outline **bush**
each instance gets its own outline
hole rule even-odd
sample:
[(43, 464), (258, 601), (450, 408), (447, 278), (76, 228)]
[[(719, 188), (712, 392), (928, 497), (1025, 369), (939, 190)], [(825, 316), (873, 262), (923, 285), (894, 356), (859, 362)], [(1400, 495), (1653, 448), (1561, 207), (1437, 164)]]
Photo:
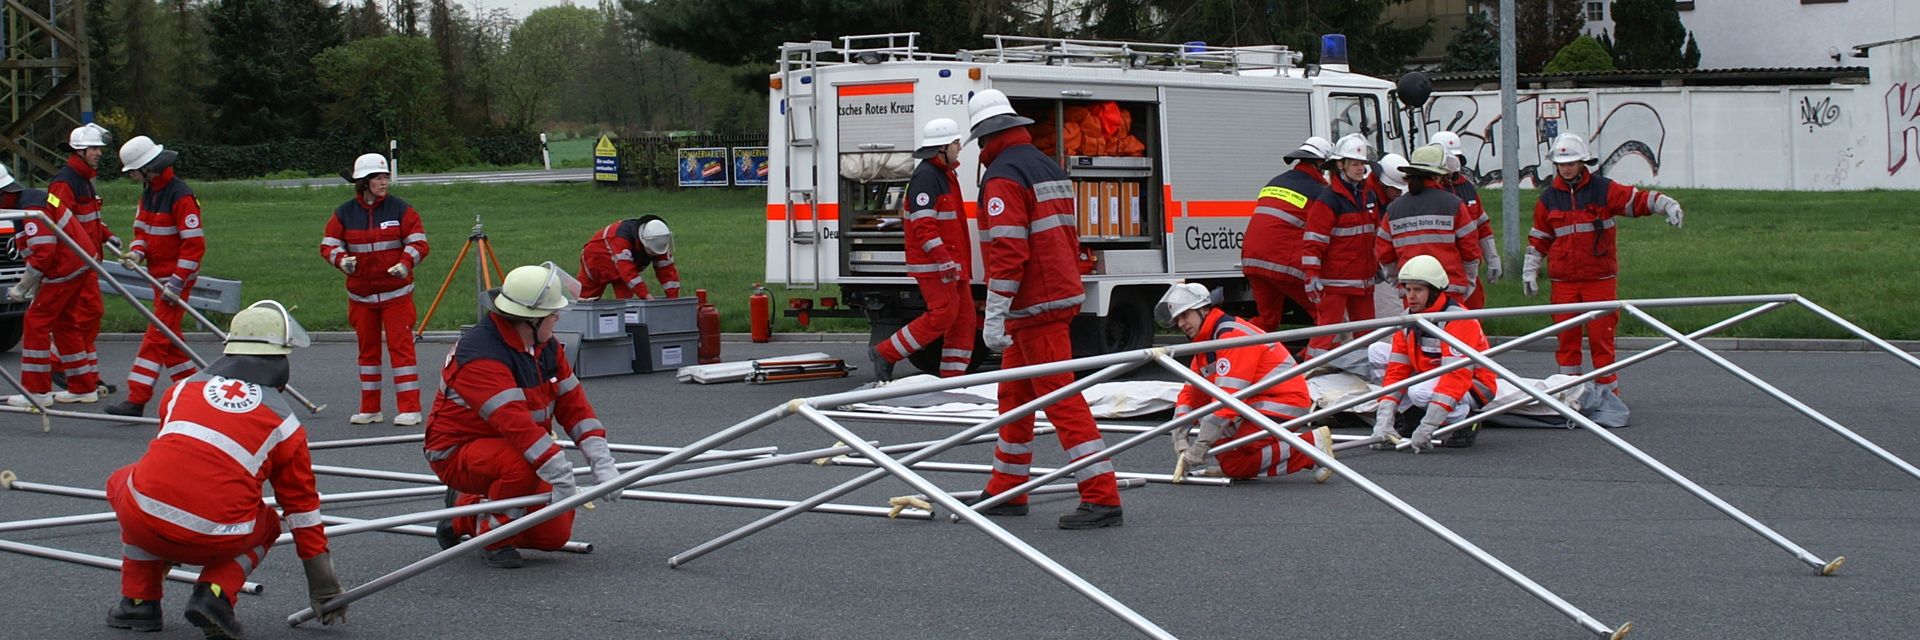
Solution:
[(1610, 71), (1615, 69), (1612, 58), (1598, 41), (1589, 36), (1581, 36), (1562, 48), (1544, 68), (1542, 72), (1548, 74), (1590, 71)]
[(472, 152), (477, 163), (500, 166), (524, 164), (532, 164), (540, 162), (540, 143), (536, 134), (466, 138), (466, 145)]

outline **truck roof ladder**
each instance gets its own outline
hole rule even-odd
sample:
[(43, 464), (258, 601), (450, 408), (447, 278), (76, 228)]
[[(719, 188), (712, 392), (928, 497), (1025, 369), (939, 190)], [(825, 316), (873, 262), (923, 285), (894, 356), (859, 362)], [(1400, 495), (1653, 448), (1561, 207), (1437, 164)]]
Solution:
[(1286, 69), (1296, 66), (1302, 59), (1301, 54), (1281, 45), (1265, 45), (1241, 47), (1220, 47), (1194, 43), (1158, 43), (998, 35), (986, 35), (993, 44), (992, 48), (962, 52), (959, 57), (963, 61), (1088, 67), (1149, 69), (1237, 75), (1243, 70), (1260, 69)]
[[(786, 253), (787, 275), (785, 285), (791, 288), (816, 289), (821, 287), (822, 257), (818, 191), (822, 161), (818, 137), (820, 130), (819, 87), (814, 76), (819, 63), (819, 53), (833, 50), (830, 42), (818, 40), (804, 43), (786, 43), (781, 48), (780, 74), (786, 95), (784, 112), (787, 156), (785, 164), (785, 213), (789, 249)], [(804, 278), (797, 275), (795, 254), (802, 246), (810, 248), (812, 268)], [(808, 166), (797, 170), (796, 161), (804, 157)]]

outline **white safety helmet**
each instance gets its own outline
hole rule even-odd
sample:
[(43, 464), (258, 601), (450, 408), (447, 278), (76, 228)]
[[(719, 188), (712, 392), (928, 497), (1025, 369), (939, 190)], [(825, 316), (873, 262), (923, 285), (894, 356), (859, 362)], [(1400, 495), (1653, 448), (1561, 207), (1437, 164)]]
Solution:
[(566, 307), (579, 297), (581, 288), (579, 282), (563, 269), (549, 261), (539, 265), (531, 265), (518, 267), (507, 274), (494, 300), (495, 309), (507, 315), (530, 319), (544, 318)]
[(1366, 138), (1360, 134), (1354, 133), (1341, 137), (1335, 145), (1332, 158), (1365, 161), (1372, 161), (1370, 146)]
[(385, 157), (377, 153), (367, 153), (355, 158), (349, 180), (356, 181), (378, 174), (390, 174), (391, 170)]
[(1388, 153), (1379, 160), (1381, 182), (1404, 193), (1410, 188), (1402, 172), (1409, 162), (1402, 156), (1396, 153)]
[(1203, 285), (1195, 283), (1179, 283), (1171, 286), (1154, 307), (1155, 322), (1164, 327), (1171, 327), (1179, 316), (1189, 310), (1203, 309), (1215, 303), (1209, 290)]
[(655, 218), (647, 220), (642, 223), (639, 234), (642, 246), (650, 254), (656, 256), (665, 255), (671, 252), (673, 243), (672, 232), (664, 221)]
[(146, 136), (138, 136), (129, 140), (120, 147), (119, 154), (123, 172), (145, 169), (159, 159), (165, 150), (164, 146), (157, 144), (150, 138)]
[(1414, 149), (1410, 155), (1407, 166), (1400, 169), (1403, 174), (1410, 175), (1438, 177), (1446, 176), (1450, 173), (1446, 168), (1446, 154), (1438, 144), (1429, 144)]
[(67, 144), (69, 148), (76, 151), (87, 148), (110, 146), (111, 134), (107, 129), (96, 123), (88, 123), (71, 130)]
[(1403, 284), (1409, 282), (1419, 282), (1429, 285), (1437, 291), (1444, 291), (1449, 285), (1449, 278), (1444, 268), (1438, 260), (1430, 255), (1423, 254), (1415, 256), (1403, 263), (1398, 273), (1398, 281)]
[(222, 353), (234, 355), (287, 355), (295, 348), (308, 347), (311, 343), (310, 336), (282, 304), (272, 300), (262, 300), (242, 310), (233, 317)]
[(1572, 163), (1577, 162), (1591, 164), (1594, 160), (1590, 153), (1587, 143), (1581, 136), (1573, 133), (1563, 133), (1554, 139), (1552, 148), (1549, 154), (1549, 160), (1555, 164)]
[(1451, 131), (1443, 130), (1430, 135), (1430, 143), (1439, 145), (1448, 155), (1464, 155), (1462, 140), (1459, 135)]
[(934, 157), (941, 149), (951, 143), (962, 139), (964, 135), (956, 121), (948, 118), (939, 118), (928, 122), (923, 129), (923, 136), (917, 150), (912, 154), (915, 159), (926, 159)]
[(1296, 149), (1286, 154), (1282, 159), (1289, 160), (1304, 160), (1323, 161), (1331, 158), (1333, 153), (1333, 144), (1321, 136), (1312, 136), (1307, 139)]
[(25, 187), (14, 178), (9, 170), (4, 164), (0, 164), (0, 192), (6, 192), (8, 193), (22, 191)]
[(1013, 108), (1007, 96), (999, 90), (989, 89), (977, 93), (968, 102), (970, 135), (969, 141), (976, 140), (988, 135), (1016, 127), (1034, 124), (1034, 120), (1018, 115)]

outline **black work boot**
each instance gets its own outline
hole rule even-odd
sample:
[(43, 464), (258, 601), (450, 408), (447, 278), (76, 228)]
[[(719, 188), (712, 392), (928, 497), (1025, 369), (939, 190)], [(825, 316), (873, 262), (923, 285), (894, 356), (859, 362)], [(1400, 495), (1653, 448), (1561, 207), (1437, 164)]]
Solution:
[(1074, 512), (1061, 516), (1057, 522), (1060, 529), (1088, 529), (1123, 526), (1122, 508), (1118, 506), (1108, 506), (1082, 502)]
[(122, 400), (106, 405), (102, 412), (113, 415), (139, 417), (144, 413), (144, 404), (137, 404)]
[(162, 630), (162, 612), (158, 600), (139, 600), (123, 597), (116, 605), (110, 608), (107, 621), (108, 627), (145, 632), (156, 632)]
[(1474, 424), (1449, 432), (1435, 446), (1447, 448), (1465, 448), (1473, 446), (1481, 426), (1478, 422)]
[[(455, 546), (462, 542), (462, 536), (455, 531), (451, 518), (437, 521), (435, 527), (435, 537), (440, 548), (444, 550)], [(457, 492), (452, 489), (447, 489), (443, 503), (448, 508), (452, 508), (456, 502)]]
[(877, 347), (870, 347), (868, 355), (876, 377), (881, 382), (890, 382), (894, 379), (893, 370), (895, 363), (888, 360), (877, 350)]
[[(987, 516), (1027, 516), (1029, 509), (1027, 504), (1015, 504), (1011, 502), (1006, 502), (985, 510), (980, 513)], [(964, 502), (971, 507), (989, 499), (994, 496), (983, 491), (979, 497)]]
[(480, 554), (485, 564), (489, 567), (503, 569), (517, 569), (523, 567), (523, 558), (514, 547), (504, 547), (496, 550), (482, 550)]
[(244, 636), (244, 632), (234, 616), (232, 604), (227, 598), (216, 592), (218, 586), (205, 583), (196, 583), (188, 602), (184, 616), (188, 622), (201, 630), (207, 640), (241, 640)]

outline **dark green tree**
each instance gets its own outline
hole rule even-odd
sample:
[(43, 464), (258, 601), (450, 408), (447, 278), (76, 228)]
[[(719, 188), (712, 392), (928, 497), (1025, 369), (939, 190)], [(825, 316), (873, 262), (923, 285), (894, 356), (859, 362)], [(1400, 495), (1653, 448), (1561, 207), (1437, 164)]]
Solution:
[(1610, 57), (1598, 41), (1591, 37), (1581, 36), (1566, 46), (1543, 68), (1543, 73), (1551, 74), (1590, 71), (1609, 71), (1615, 68)]
[(1468, 13), (1465, 25), (1457, 32), (1447, 46), (1445, 58), (1442, 63), (1442, 71), (1491, 71), (1499, 69), (1500, 59), (1498, 27), (1483, 7), (1476, 6)]
[(1615, 29), (1614, 61), (1617, 67), (1623, 69), (1662, 69), (1691, 68), (1686, 62), (1689, 35), (1673, 2), (1664, 0), (1616, 0), (1612, 6)]
[[(684, 51), (703, 60), (729, 66), (744, 64), (770, 65), (781, 43), (826, 40), (836, 42), (841, 35), (918, 31), (923, 35), (917, 43), (923, 50), (944, 51), (980, 47), (983, 34), (1021, 35), (1041, 32), (1033, 28), (1035, 7), (1047, 4), (1028, 0), (739, 0), (728, 2), (705, 0), (620, 0), (651, 42)], [(1056, 4), (1064, 19), (1066, 2)]]
[(1690, 31), (1687, 34), (1687, 44), (1682, 57), (1682, 68), (1689, 69), (1698, 69), (1700, 66), (1702, 55), (1696, 39)]
[(1566, 45), (1582, 35), (1586, 23), (1581, 0), (1515, 0), (1516, 65), (1519, 72), (1528, 73), (1540, 70)]
[(221, 0), (210, 7), (209, 66), (212, 77), (204, 95), (213, 109), (215, 125), (210, 136), (214, 141), (248, 144), (319, 135), (321, 92), (317, 84), (313, 57), (342, 42), (341, 17), (339, 7), (316, 0)]
[(322, 93), (324, 121), (328, 130), (354, 138), (376, 141), (396, 139), (415, 156), (431, 166), (457, 163), (459, 141), (452, 134), (443, 103), (444, 90), (440, 67), (434, 58), (432, 43), (425, 38), (393, 35), (359, 40), (328, 49), (314, 58)]
[(382, 37), (391, 33), (390, 25), (377, 0), (364, 0), (361, 4), (353, 6), (344, 6), (344, 38), (348, 41)]

